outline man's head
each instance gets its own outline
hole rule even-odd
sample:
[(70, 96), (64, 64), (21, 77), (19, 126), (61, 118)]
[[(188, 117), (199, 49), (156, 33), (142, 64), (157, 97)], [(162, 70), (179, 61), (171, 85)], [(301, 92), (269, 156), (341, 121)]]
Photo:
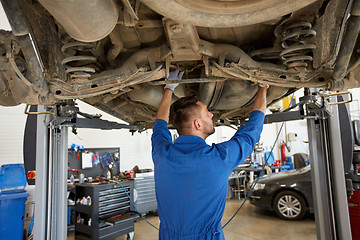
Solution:
[(212, 120), (213, 114), (209, 112), (206, 105), (199, 101), (194, 97), (185, 97), (179, 99), (171, 105), (170, 114), (170, 122), (177, 130), (180, 135), (195, 135), (201, 137), (205, 139), (215, 131), (213, 122)]

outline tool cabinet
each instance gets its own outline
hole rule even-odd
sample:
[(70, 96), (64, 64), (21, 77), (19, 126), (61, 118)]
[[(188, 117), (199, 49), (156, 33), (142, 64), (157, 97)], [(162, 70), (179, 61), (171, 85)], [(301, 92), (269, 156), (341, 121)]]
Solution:
[(154, 173), (153, 172), (150, 172), (146, 173), (136, 173), (136, 177), (134, 179), (134, 192), (136, 193), (135, 202), (137, 209), (140, 213), (144, 213), (153, 212), (157, 210), (157, 205), (155, 189)]
[(91, 197), (91, 206), (89, 203), (83, 204), (77, 202), (75, 206), (76, 217), (75, 230), (75, 237), (78, 238), (104, 239), (113, 239), (117, 237), (134, 231), (134, 221), (138, 219), (138, 215), (131, 212), (133, 209), (131, 203), (124, 190), (124, 188), (133, 200), (133, 180), (126, 180), (112, 183), (85, 183), (76, 185), (76, 199)]

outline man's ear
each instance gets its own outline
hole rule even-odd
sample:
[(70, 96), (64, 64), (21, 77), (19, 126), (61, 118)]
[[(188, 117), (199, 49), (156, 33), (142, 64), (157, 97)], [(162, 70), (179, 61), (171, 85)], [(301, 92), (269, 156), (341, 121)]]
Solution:
[(194, 128), (199, 131), (201, 130), (202, 124), (200, 120), (201, 119), (194, 119), (193, 124)]

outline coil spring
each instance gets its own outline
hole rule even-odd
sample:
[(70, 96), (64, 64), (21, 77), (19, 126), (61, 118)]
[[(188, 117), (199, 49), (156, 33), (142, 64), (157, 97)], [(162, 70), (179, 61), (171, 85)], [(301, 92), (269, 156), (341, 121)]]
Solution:
[(92, 51), (96, 49), (97, 45), (96, 43), (88, 43), (82, 42), (67, 38), (64, 45), (62, 46), (61, 51), (65, 54), (66, 58), (63, 59), (61, 63), (65, 66), (65, 72), (70, 75), (71, 79), (80, 78), (88, 78), (96, 71), (93, 67), (87, 65), (93, 62), (96, 62), (96, 57), (87, 55), (82, 55), (86, 52)]
[(289, 68), (298, 67), (307, 67), (308, 63), (312, 61), (313, 57), (309, 54), (317, 47), (313, 44), (307, 44), (306, 41), (316, 36), (316, 32), (310, 28), (312, 28), (311, 23), (303, 21), (299, 22), (285, 24), (281, 29), (283, 34), (278, 34), (275, 29), (275, 35), (279, 37), (280, 35), (280, 41), (281, 47), (285, 49), (280, 52), (280, 56), (283, 60), (283, 64)]
[(282, 50), (283, 49), (279, 49), (272, 47), (274, 48), (268, 48), (258, 49), (251, 52), (250, 52), (249, 56), (256, 59), (265, 60), (279, 59), (280, 57), (279, 55)]

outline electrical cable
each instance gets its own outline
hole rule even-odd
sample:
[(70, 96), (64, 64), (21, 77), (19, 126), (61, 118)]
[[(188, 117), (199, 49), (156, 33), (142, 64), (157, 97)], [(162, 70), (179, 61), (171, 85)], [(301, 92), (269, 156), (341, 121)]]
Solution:
[[(269, 159), (278, 139), (282, 129), (284, 125), (284, 122), (282, 122), (282, 124), (279, 130), (273, 145), (271, 149), (271, 151), (267, 158), (266, 157), (265, 163), (261, 170), (259, 175), (256, 179), (255, 181), (250, 188), (250, 190), (240, 206), (230, 219), (222, 226), (222, 229), (224, 229), (232, 220), (240, 210), (251, 195), (255, 186), (264, 172), (265, 166), (266, 166)], [(290, 103), (291, 105), (294, 96), (294, 92), (291, 98)], [(291, 108), (291, 106), (288, 107)]]
[(129, 194), (128, 194), (126, 190), (122, 185), (123, 184), (118, 183), (124, 191), (129, 199), (131, 203), (134, 207), (136, 211), (137, 214), (151, 226), (157, 230), (159, 230), (159, 228), (158, 228), (149, 222), (145, 217), (141, 215), (132, 199)]
[(251, 187), (249, 192), (243, 201), (243, 202), (236, 212), (233, 215), (222, 227), (224, 229), (230, 222), (240, 210), (244, 204), (248, 199), (251, 195), (253, 191), (253, 189), (257, 183), (260, 178), (263, 174), (265, 167), (267, 164), (269, 157), (270, 159), (271, 154), (272, 153), (277, 141), (282, 129), (284, 122), (283, 122), (281, 126), (275, 141), (271, 149), (271, 152), (268, 156), (263, 167), (262, 168), (259, 175), (256, 179), (254, 183)]

